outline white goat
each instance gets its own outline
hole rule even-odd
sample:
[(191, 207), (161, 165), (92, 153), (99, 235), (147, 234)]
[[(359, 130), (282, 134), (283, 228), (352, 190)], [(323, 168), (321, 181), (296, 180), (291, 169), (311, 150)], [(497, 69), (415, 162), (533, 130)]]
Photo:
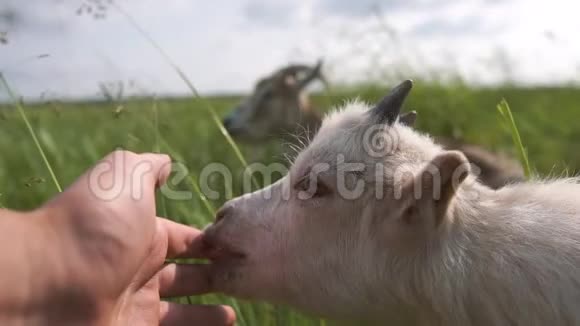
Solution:
[(439, 325), (443, 326), (496, 325), (580, 325), (580, 186), (575, 179), (515, 184), (496, 190), (480, 185), (470, 173), (470, 167), (462, 152), (444, 150), (428, 137), (401, 123), (399, 111), (413, 84), (409, 80), (396, 87), (381, 103), (370, 109), (364, 104), (353, 102), (327, 117), (315, 139), (296, 159), (288, 175), (272, 186), (226, 203), (205, 235), (214, 273), (213, 285), (220, 291), (236, 296), (288, 304), (314, 314), (338, 320), (348, 320), (383, 325)]

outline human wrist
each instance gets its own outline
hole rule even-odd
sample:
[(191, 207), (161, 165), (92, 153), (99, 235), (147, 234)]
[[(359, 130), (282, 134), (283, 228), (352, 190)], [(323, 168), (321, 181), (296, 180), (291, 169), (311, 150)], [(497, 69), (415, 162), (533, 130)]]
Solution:
[(0, 237), (3, 241), (3, 245), (0, 249), (0, 313), (1, 324), (48, 325), (46, 324), (72, 325), (86, 322), (91, 314), (95, 305), (91, 303), (85, 288), (76, 286), (74, 281), (70, 279), (68, 273), (70, 269), (66, 260), (65, 246), (61, 239), (66, 237), (59, 222), (50, 215), (55, 213), (47, 209), (42, 208), (31, 212), (17, 212), (6, 210), (0, 210)]

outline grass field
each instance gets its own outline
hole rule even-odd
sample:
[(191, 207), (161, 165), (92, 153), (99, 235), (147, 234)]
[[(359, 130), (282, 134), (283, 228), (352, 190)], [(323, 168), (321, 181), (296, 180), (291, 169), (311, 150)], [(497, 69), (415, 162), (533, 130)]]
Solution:
[[(234, 195), (239, 194), (242, 166), (199, 99), (137, 99), (123, 102), (25, 104), (26, 112), (60, 184), (64, 187), (108, 152), (120, 147), (138, 152), (157, 151), (169, 153), (188, 168), (190, 176), (173, 188), (193, 189), (202, 168), (213, 161), (223, 163), (234, 171)], [(559, 176), (565, 171), (573, 175), (580, 167), (580, 148), (576, 142), (580, 139), (580, 90), (571, 87), (526, 89), (511, 87), (487, 89), (475, 89), (464, 86), (443, 86), (423, 83), (419, 81), (406, 106), (419, 112), (418, 128), (436, 135), (454, 136), (495, 149), (508, 151), (516, 155), (509, 128), (501, 119), (495, 106), (504, 98), (509, 102), (533, 167), (539, 176)], [(0, 106), (0, 205), (15, 209), (29, 209), (39, 205), (58, 191), (21, 117), (11, 105)], [(235, 303), (239, 310), (239, 325), (323, 325), (322, 321), (307, 318), (280, 307)], [(225, 198), (204, 202), (195, 194), (190, 200), (178, 201), (159, 199), (159, 215), (199, 227), (211, 220), (212, 210), (219, 207)], [(314, 100), (318, 107), (326, 109), (355, 96), (373, 102), (385, 94), (386, 88), (375, 86), (360, 86), (317, 96)], [(270, 162), (283, 160), (276, 144), (272, 143), (259, 150), (249, 145), (240, 144), (243, 154), (252, 161)], [(206, 99), (222, 117), (239, 99), (234, 97), (214, 97)], [(219, 178), (212, 181), (212, 188), (223, 194), (226, 190)], [(210, 296), (202, 299), (213, 302), (223, 299)]]

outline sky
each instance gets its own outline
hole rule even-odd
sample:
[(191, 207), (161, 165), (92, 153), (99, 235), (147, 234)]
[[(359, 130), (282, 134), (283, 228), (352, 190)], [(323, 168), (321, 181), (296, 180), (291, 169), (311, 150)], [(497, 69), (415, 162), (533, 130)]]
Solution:
[[(17, 93), (29, 99), (101, 97), (100, 84), (124, 85), (124, 94), (159, 95), (188, 94), (187, 87), (153, 46), (117, 8), (121, 8), (156, 42), (190, 79), (201, 93), (249, 92), (257, 79), (287, 63), (313, 63), (320, 58), (324, 59), (326, 73), (331, 82), (342, 83), (377, 81), (386, 83), (398, 78), (415, 78), (448, 80), (459, 76), (469, 83), (486, 85), (504, 82), (529, 84), (580, 83), (580, 18), (580, 0), (356, 0), (166, 0), (114, 0), (117, 6), (99, 10), (98, 0), (0, 0), (0, 70)], [(6, 99), (6, 93), (0, 90), (0, 99)], [(3, 32), (7, 42), (2, 44)], [(93, 6), (89, 14), (87, 5)]]

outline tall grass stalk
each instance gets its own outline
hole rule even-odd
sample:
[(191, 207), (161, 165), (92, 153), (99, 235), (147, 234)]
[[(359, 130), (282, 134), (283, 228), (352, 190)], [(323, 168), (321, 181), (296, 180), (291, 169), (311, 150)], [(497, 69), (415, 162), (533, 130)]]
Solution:
[[(154, 129), (154, 142), (152, 151), (155, 153), (160, 153), (159, 132), (158, 114), (158, 110), (157, 99), (153, 97), (152, 106), (153, 117)], [(161, 196), (161, 210), (164, 217), (168, 217), (167, 210), (167, 206), (166, 201), (164, 196)]]
[(158, 153), (160, 152), (160, 148), (159, 139), (160, 135), (159, 128), (159, 120), (158, 107), (158, 103), (156, 98), (153, 98), (152, 108), (154, 127), (155, 134), (154, 135), (154, 139), (153, 152)]
[[(194, 174), (190, 173), (189, 176), (192, 186), (193, 190), (201, 201), (207, 211), (209, 217), (213, 217), (215, 214), (215, 209), (211, 204), (205, 195), (201, 190), (199, 186), (197, 177)], [(161, 138), (159, 138), (159, 146), (164, 148), (171, 157), (178, 160), (183, 161), (181, 155), (174, 150)]]
[(201, 190), (197, 179), (194, 175), (190, 175), (190, 178), (193, 189), (204, 205), (207, 211), (210, 216), (215, 216), (216, 211), (205, 195)]
[(519, 157), (521, 162), (524, 167), (524, 172), (527, 179), (529, 179), (532, 175), (532, 171), (530, 165), (528, 156), (527, 151), (524, 146), (518, 129), (514, 118), (508, 103), (505, 99), (501, 99), (503, 100), (496, 106), (499, 112), (510, 129), (514, 144), (518, 150)]
[(0, 80), (2, 83), (12, 101), (14, 106), (17, 110), (21, 116), (27, 128), (30, 135), (34, 142), (37, 149), (40, 154), (45, 165), (58, 192), (62, 192), (62, 188), (46, 155), (37, 137), (35, 132), (30, 123), (28, 119), (23, 106), (10, 87), (7, 81), (2, 73), (0, 73)]
[(142, 35), (158, 52), (164, 60), (177, 74), (184, 83), (185, 83), (196, 99), (200, 100), (203, 104), (203, 105), (209, 113), (212, 119), (234, 152), (236, 156), (245, 169), (252, 175), (252, 182), (255, 188), (259, 188), (258, 184), (251, 171), (248, 170), (248, 164), (241, 151), (224, 126), (215, 110), (208, 101), (201, 96), (191, 81), (183, 71), (164, 50), (138, 23), (135, 19), (119, 6), (117, 4), (113, 3), (114, 8), (136, 29), (138, 33)]
[[(159, 127), (158, 104), (157, 99), (153, 97), (152, 101), (152, 105), (154, 137), (154, 141), (152, 151), (155, 153), (159, 153), (161, 152), (160, 148)], [(161, 216), (166, 217), (164, 218), (169, 218), (166, 199), (162, 194), (159, 199), (161, 208)], [(185, 298), (187, 299), (188, 304), (192, 304), (192, 300), (189, 296)]]

